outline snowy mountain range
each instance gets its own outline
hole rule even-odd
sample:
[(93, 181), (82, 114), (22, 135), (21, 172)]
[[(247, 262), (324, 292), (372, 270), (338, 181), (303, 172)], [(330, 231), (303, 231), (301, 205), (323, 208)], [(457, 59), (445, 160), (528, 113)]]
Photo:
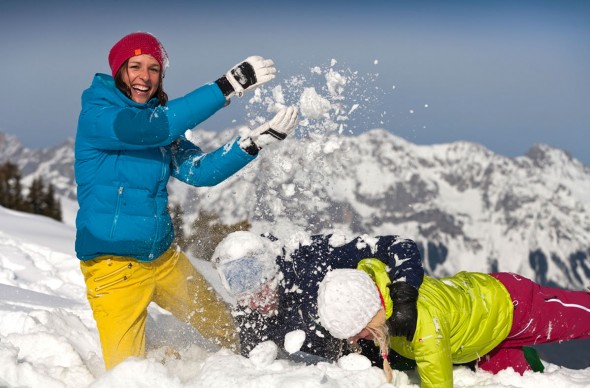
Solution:
[[(337, 229), (352, 234), (397, 234), (415, 240), (421, 247), (427, 272), (436, 276), (443, 276), (463, 270), (480, 271), (514, 271), (545, 284), (582, 290), (590, 281), (590, 169), (563, 151), (544, 145), (535, 145), (524, 156), (509, 158), (494, 153), (480, 145), (464, 142), (424, 146), (413, 144), (381, 129), (374, 129), (355, 136), (345, 136), (334, 133), (300, 132), (299, 138), (288, 139), (277, 146), (262, 151), (259, 158), (233, 177), (213, 188), (193, 188), (172, 180), (169, 186), (170, 199), (183, 205), (186, 225), (190, 224), (200, 210), (214, 211), (227, 223), (249, 219), (255, 231), (271, 231), (283, 239), (281, 225), (296, 225), (310, 233), (327, 232)], [(74, 224), (76, 192), (73, 171), (73, 140), (48, 149), (34, 150), (23, 147), (15, 136), (0, 133), (0, 163), (9, 160), (19, 166), (25, 187), (38, 175), (54, 184), (57, 193), (62, 196), (65, 223)], [(220, 132), (194, 131), (191, 138), (204, 150), (210, 151), (237, 135), (238, 128)]]

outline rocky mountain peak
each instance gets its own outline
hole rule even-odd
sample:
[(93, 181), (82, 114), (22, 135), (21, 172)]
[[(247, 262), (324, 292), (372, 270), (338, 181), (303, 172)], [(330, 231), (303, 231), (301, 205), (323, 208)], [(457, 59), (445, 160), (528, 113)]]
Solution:
[[(280, 236), (282, 225), (295, 225), (310, 233), (328, 232), (336, 229), (351, 234), (395, 234), (414, 239), (421, 247), (428, 272), (441, 277), (461, 270), (488, 271), (514, 271), (547, 284), (579, 288), (590, 283), (590, 179), (590, 170), (565, 152), (545, 145), (535, 145), (524, 157), (508, 158), (494, 153), (478, 144), (465, 142), (431, 145), (415, 145), (380, 128), (354, 136), (324, 135), (287, 140), (262, 152), (257, 161), (219, 185), (211, 188), (192, 188), (173, 180), (169, 183), (170, 200), (182, 204), (188, 226), (201, 210), (217, 213), (227, 223), (248, 219), (257, 231), (272, 231)], [(1, 158), (16, 162), (22, 170), (25, 183), (39, 174), (50, 180), (65, 200), (74, 201), (76, 192), (73, 171), (73, 140), (49, 149), (29, 150), (23, 147), (14, 136), (0, 136)], [(217, 133), (196, 131), (195, 140), (204, 150), (211, 150), (234, 137), (236, 129)]]

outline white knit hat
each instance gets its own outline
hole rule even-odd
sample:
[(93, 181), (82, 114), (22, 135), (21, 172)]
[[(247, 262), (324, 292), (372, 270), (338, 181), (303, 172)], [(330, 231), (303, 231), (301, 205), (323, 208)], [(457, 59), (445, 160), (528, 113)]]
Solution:
[(321, 325), (329, 331), (335, 338), (346, 339), (353, 337), (366, 327), (382, 306), (378, 288), (368, 274), (363, 271), (355, 269), (335, 269), (327, 274), (320, 284), (318, 295), (318, 309)]

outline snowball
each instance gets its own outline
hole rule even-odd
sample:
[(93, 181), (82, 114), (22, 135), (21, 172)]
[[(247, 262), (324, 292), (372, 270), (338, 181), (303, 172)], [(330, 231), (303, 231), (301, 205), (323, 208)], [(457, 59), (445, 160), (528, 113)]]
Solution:
[(283, 90), (281, 85), (278, 85), (272, 89), (272, 94), (275, 101), (280, 104), (284, 104), (285, 102), (285, 100)]
[(305, 340), (306, 336), (304, 331), (300, 330), (295, 330), (286, 334), (284, 340), (284, 347), (286, 351), (290, 354), (294, 353), (300, 350)]
[(344, 86), (346, 85), (347, 81), (346, 77), (342, 76), (340, 73), (333, 71), (335, 70), (330, 69), (326, 75), (325, 74), (327, 88), (331, 96), (335, 98), (340, 97), (344, 90)]
[(352, 353), (342, 357), (338, 361), (338, 366), (344, 370), (355, 371), (365, 370), (371, 368), (371, 361), (366, 357), (360, 354)]
[(329, 112), (331, 108), (330, 102), (325, 98), (319, 95), (313, 87), (308, 87), (310, 88), (305, 88), (300, 97), (300, 111), (304, 117), (308, 117), (312, 119), (319, 119), (325, 114)]
[(277, 356), (278, 352), (278, 347), (274, 342), (270, 341), (266, 341), (259, 344), (253, 349), (249, 352), (249, 358), (253, 365), (257, 367), (264, 367), (269, 365), (273, 363)]

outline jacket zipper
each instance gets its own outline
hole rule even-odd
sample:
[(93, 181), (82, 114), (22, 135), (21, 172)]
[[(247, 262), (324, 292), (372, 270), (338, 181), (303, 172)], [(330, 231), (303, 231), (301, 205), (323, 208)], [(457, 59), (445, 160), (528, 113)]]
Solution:
[[(156, 219), (155, 226), (155, 230), (154, 237), (152, 241), (151, 249), (149, 255), (149, 259), (151, 260), (155, 259), (155, 255), (154, 254), (156, 243), (159, 239), (160, 229), (159, 224), (160, 226), (160, 222)], [(159, 213), (158, 205), (158, 201), (156, 199), (155, 204), (156, 204), (155, 209), (156, 213), (153, 216), (157, 218)]]
[[(151, 260), (156, 259), (154, 254), (156, 243), (159, 239), (160, 229), (158, 220), (156, 220), (155, 225), (156, 228), (154, 238), (152, 242), (151, 249), (148, 257)], [(160, 181), (162, 182), (165, 178), (167, 155), (167, 149), (164, 147), (160, 147), (161, 157), (162, 155), (161, 172)], [(158, 209), (158, 202), (156, 199), (156, 207), (154, 217), (158, 217), (159, 212), (160, 214), (160, 209)], [(167, 182), (163, 183), (167, 185)], [(156, 192), (156, 197), (158, 194)]]
[(160, 181), (164, 180), (166, 168), (166, 160), (167, 152), (166, 148), (162, 147), (160, 147), (160, 151), (162, 156), (162, 165), (161, 172)]
[(116, 227), (118, 221), (122, 199), (124, 189), (121, 185), (118, 190), (117, 204), (116, 205), (115, 214), (110, 234), (110, 238), (113, 238)]

